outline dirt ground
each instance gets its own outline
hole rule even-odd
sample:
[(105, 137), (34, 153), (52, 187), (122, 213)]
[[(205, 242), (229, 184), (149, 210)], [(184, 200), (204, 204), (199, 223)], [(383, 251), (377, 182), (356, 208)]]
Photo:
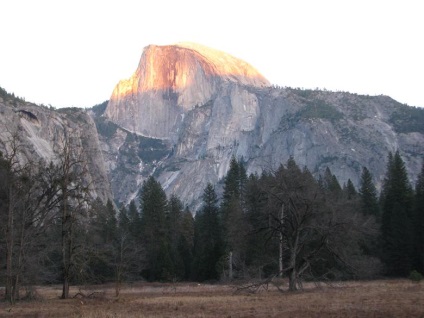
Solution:
[(189, 283), (167, 284), (138, 283), (124, 286), (119, 297), (115, 297), (114, 285), (105, 285), (71, 289), (72, 299), (60, 300), (61, 286), (37, 287), (38, 300), (18, 302), (14, 307), (4, 302), (0, 302), (0, 317), (85, 317), (89, 318), (100, 317), (214, 317), (424, 317), (424, 282), (416, 283), (406, 280), (382, 280), (365, 282), (348, 282), (318, 286), (311, 284), (305, 285), (303, 291), (292, 293), (280, 292), (271, 286), (267, 290), (261, 289), (255, 293), (248, 290), (236, 291), (239, 286), (223, 285), (208, 285)]

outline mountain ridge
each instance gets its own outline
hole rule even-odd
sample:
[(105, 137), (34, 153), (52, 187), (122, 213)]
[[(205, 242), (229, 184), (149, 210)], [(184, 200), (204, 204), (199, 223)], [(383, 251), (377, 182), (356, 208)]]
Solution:
[[(275, 87), (268, 85), (250, 85), (235, 81), (223, 81), (216, 86), (215, 93), (201, 102), (180, 110), (176, 116), (177, 122), (167, 123), (170, 128), (167, 134), (157, 135), (128, 129), (133, 132), (167, 141), (167, 154), (147, 164), (138, 156), (128, 157), (128, 153), (120, 157), (119, 152), (113, 154), (126, 162), (133, 161), (148, 169), (131, 169), (132, 185), (126, 191), (139, 187), (146, 175), (152, 174), (161, 182), (168, 194), (176, 194), (187, 203), (197, 202), (207, 182), (216, 184), (225, 176), (232, 156), (245, 161), (248, 173), (260, 173), (265, 170), (272, 170), (292, 156), (301, 165), (311, 170), (315, 176), (323, 173), (328, 166), (343, 184), (351, 179), (357, 187), (362, 167), (368, 167), (375, 175), (377, 186), (381, 187), (388, 153), (398, 150), (403, 154), (413, 181), (420, 168), (424, 142), (423, 117), (424, 111), (415, 110), (384, 96), (368, 96), (342, 92), (332, 92), (324, 90), (306, 90)], [(152, 105), (179, 107), (180, 91), (172, 91), (176, 95), (163, 104), (163, 96), (152, 95), (149, 101), (133, 99), (131, 106), (154, 121), (163, 119), (161, 109), (156, 112), (151, 110)], [(119, 104), (109, 102), (103, 120), (109, 120), (122, 127), (128, 127), (107, 114), (108, 108), (118, 108)], [(121, 146), (136, 148), (140, 146), (122, 141)], [(116, 195), (128, 202), (123, 192)], [(159, 57), (158, 63), (167, 62)], [(101, 136), (103, 144), (109, 142)], [(408, 126), (415, 121), (414, 128)], [(129, 103), (122, 103), (124, 109)], [(212, 83), (202, 83), (207, 86)]]
[[(302, 167), (307, 167), (317, 178), (328, 166), (342, 184), (350, 180), (358, 187), (362, 167), (367, 167), (373, 174), (377, 187), (381, 188), (386, 168), (388, 153), (399, 150), (403, 158), (412, 183), (414, 183), (421, 167), (424, 150), (424, 109), (404, 105), (387, 96), (370, 96), (351, 93), (289, 88), (245, 83), (241, 81), (220, 79), (216, 76), (206, 77), (202, 69), (195, 62), (192, 74), (193, 86), (178, 87), (179, 80), (169, 77), (167, 72), (179, 63), (178, 58), (168, 65), (165, 52), (139, 62), (156, 74), (155, 67), (167, 71), (158, 78), (172, 85), (166, 89), (137, 91), (143, 80), (142, 71), (131, 82), (131, 94), (120, 94), (118, 89), (113, 92), (119, 95), (86, 111), (69, 109), (55, 110), (33, 105), (26, 107), (27, 103), (21, 100), (11, 101), (0, 96), (0, 124), (12, 123), (21, 127), (27, 145), (34, 155), (53, 142), (54, 136), (49, 133), (40, 137), (37, 133), (42, 130), (53, 131), (68, 125), (82, 138), (80, 144), (85, 140), (99, 153), (93, 160), (93, 173), (98, 173), (107, 187), (112, 187), (101, 195), (109, 199), (113, 193), (116, 202), (128, 203), (136, 197), (144, 180), (152, 175), (159, 180), (168, 195), (174, 194), (196, 209), (206, 183), (218, 184), (227, 173), (232, 156), (244, 161), (248, 173), (260, 173), (264, 171), (272, 171), (291, 157)], [(187, 48), (182, 55), (192, 61)], [(40, 107), (40, 117), (34, 107)], [(176, 77), (183, 75), (174, 73)]]

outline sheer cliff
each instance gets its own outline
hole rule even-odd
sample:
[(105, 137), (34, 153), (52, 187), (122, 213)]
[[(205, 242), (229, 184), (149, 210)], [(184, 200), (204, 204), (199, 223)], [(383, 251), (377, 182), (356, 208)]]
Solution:
[(358, 186), (362, 166), (366, 166), (373, 173), (378, 186), (383, 180), (388, 152), (400, 150), (413, 182), (419, 172), (424, 150), (424, 110), (403, 105), (386, 96), (364, 96), (343, 92), (334, 92), (271, 87), (266, 79), (247, 63), (221, 52), (192, 44), (179, 44), (171, 46), (149, 46), (144, 51), (137, 69), (133, 76), (117, 85), (103, 114), (93, 114), (100, 130), (101, 142), (108, 171), (116, 199), (125, 202), (134, 197), (146, 176), (153, 174), (162, 183), (168, 194), (175, 193), (187, 203), (197, 202), (207, 182), (218, 183), (226, 173), (232, 155), (245, 161), (248, 172), (260, 172), (267, 169), (273, 169), (291, 157), (317, 175), (329, 167), (343, 185), (349, 178)]
[(220, 94), (223, 88), (232, 83), (255, 86), (265, 86), (269, 85), (268, 81), (257, 71), (245, 62), (222, 52), (207, 48), (196, 44), (184, 43), (178, 45), (168, 46), (156, 46), (152, 45), (145, 48), (136, 72), (127, 80), (120, 81), (113, 92), (106, 110), (105, 115), (120, 126), (133, 132), (156, 138), (168, 138), (175, 141), (178, 137), (178, 131), (184, 120), (184, 114), (197, 106), (203, 105)]
[(100, 198), (104, 203), (108, 199), (113, 199), (107, 173), (103, 159), (103, 155), (100, 145), (95, 124), (91, 117), (84, 110), (73, 108), (56, 110), (43, 106), (39, 106), (11, 96), (2, 90), (0, 98), (0, 151), (6, 154), (12, 135), (16, 135), (19, 142), (19, 159), (21, 163), (42, 161), (47, 164), (56, 162), (61, 154), (63, 140), (61, 137), (65, 131), (70, 138), (70, 145), (73, 152), (82, 154), (81, 158), (85, 163), (87, 170), (84, 177), (86, 181), (90, 186), (90, 193), (92, 198)]

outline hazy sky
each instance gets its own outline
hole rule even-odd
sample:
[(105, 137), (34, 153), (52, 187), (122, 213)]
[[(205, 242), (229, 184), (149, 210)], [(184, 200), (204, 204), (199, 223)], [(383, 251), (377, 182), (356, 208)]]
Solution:
[(239, 1), (231, 0), (196, 1), (180, 0), (159, 1), (124, 0), (114, 1), (74, 0), (70, 1), (46, 0), (0, 0), (0, 86), (30, 101), (61, 107), (66, 106), (88, 107), (108, 99), (118, 80), (130, 77), (137, 67), (143, 48), (150, 44), (166, 45), (184, 41), (195, 42), (227, 52), (248, 62), (260, 71), (271, 83), (281, 86), (340, 90), (373, 95), (386, 94), (403, 103), (416, 106), (424, 106), (424, 31), (423, 2), (419, 0), (386, 1), (372, 0), (309, 0), (280, 1), (276, 0)]

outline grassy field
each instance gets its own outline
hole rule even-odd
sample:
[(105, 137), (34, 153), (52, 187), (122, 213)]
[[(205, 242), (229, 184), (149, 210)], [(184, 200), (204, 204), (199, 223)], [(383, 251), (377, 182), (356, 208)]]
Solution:
[[(37, 291), (40, 299), (35, 301), (22, 301), (12, 307), (4, 302), (0, 302), (0, 317), (85, 317), (89, 318), (100, 317), (231, 317), (424, 317), (424, 283), (415, 283), (405, 280), (383, 280), (366, 282), (349, 282), (327, 286), (306, 285), (302, 292), (282, 293), (272, 288), (255, 293), (236, 292), (236, 287), (228, 285), (168, 284), (155, 284), (141, 283), (125, 286), (118, 298), (114, 296), (113, 286), (99, 286), (82, 289), (83, 294), (92, 297), (77, 297), (66, 300), (59, 300), (61, 292), (60, 286), (40, 287)], [(76, 295), (80, 290), (73, 288), (70, 295)]]

